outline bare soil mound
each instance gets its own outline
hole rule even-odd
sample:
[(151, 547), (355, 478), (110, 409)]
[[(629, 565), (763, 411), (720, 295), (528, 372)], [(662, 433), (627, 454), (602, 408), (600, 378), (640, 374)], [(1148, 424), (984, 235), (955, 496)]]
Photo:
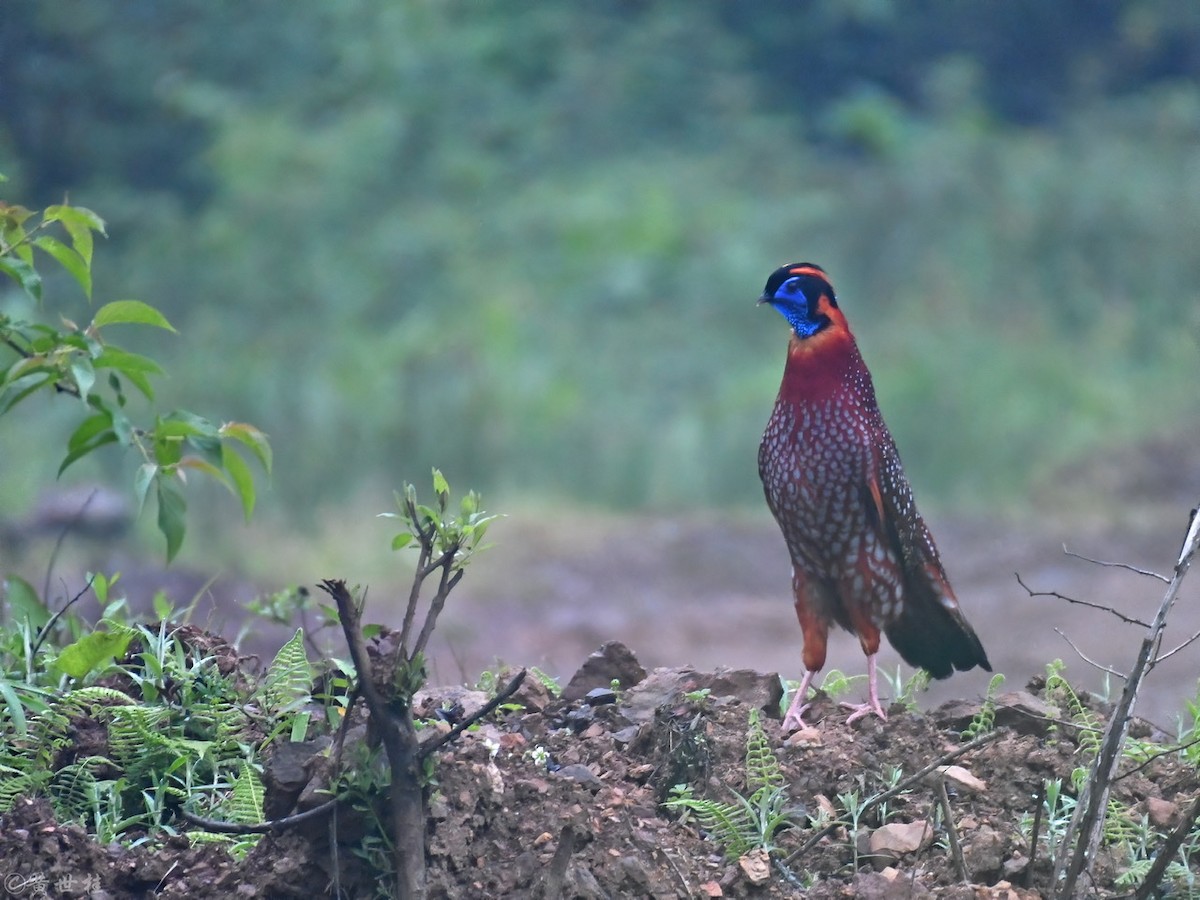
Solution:
[[(1076, 703), (1045, 689), (1043, 681), (996, 699), (991, 740), (963, 754), (964, 729), (980, 724), (981, 705), (953, 701), (927, 713), (894, 704), (886, 723), (870, 718), (848, 725), (835, 700), (821, 696), (810, 714), (813, 726), (787, 739), (779, 733), (779, 676), (746, 670), (658, 669), (646, 674), (623, 646), (608, 645), (589, 659), (558, 697), (531, 676), (512, 705), (447, 747), (437, 758), (427, 831), (430, 896), (443, 898), (518, 897), (614, 898), (773, 897), (1040, 897), (1050, 882), (1050, 855), (1070, 808), (1071, 772), (1087, 762), (1087, 720), (1101, 721), (1103, 706), (1081, 692)], [(141, 846), (99, 845), (79, 825), (57, 823), (47, 803), (20, 800), (0, 820), (0, 896), (69, 898), (381, 896), (387, 888), (370, 818), (383, 812), (344, 806), (330, 819), (267, 836), (240, 862), (218, 847), (189, 840), (186, 821), (174, 820), (178, 836), (151, 835)], [(1118, 880), (1159, 844), (1200, 786), (1194, 765), (1175, 752), (1127, 760), (1115, 792), (1110, 841), (1095, 862), (1088, 896), (1129, 892)], [(663, 807), (678, 784), (723, 809), (754, 793), (755, 766), (746, 756), (752, 715), (758, 717), (779, 774), (781, 826), (763, 839), (772, 853), (726, 851), (697, 815)], [(425, 691), (421, 709), (435, 729), (437, 709), (453, 718), (485, 697), (458, 687)], [(939, 804), (939, 775), (905, 784), (917, 772), (938, 761), (960, 767), (944, 775), (949, 816)], [(865, 805), (867, 799), (897, 785), (902, 788), (882, 804)], [(1063, 787), (1059, 800), (1045, 800), (1045, 784), (1058, 779)], [(279, 759), (267, 764), (267, 787), (279, 783)], [(1142, 740), (1153, 736), (1144, 722), (1133, 731)]]

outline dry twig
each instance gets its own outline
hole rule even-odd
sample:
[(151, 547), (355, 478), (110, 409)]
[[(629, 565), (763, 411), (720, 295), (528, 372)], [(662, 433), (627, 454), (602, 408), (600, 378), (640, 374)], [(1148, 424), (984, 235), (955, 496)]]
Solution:
[(1101, 747), (1093, 766), (1091, 775), (1080, 793), (1075, 811), (1062, 842), (1062, 850), (1055, 862), (1053, 883), (1061, 900), (1073, 897), (1079, 876), (1087, 870), (1090, 860), (1094, 860), (1102, 836), (1104, 819), (1110, 789), (1132, 719), (1132, 711), (1144, 677), (1156, 664), (1168, 613), (1173, 606), (1200, 542), (1200, 516), (1193, 510), (1188, 530), (1175, 566), (1173, 576), (1140, 648), (1137, 659), (1129, 674), (1121, 697), (1109, 720)]

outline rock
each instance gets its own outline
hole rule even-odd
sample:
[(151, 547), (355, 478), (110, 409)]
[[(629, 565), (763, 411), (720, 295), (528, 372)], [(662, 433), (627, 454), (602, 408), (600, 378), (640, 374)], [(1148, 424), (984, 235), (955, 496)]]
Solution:
[(1149, 797), (1146, 801), (1147, 815), (1150, 823), (1161, 830), (1173, 827), (1178, 820), (1179, 814), (1179, 808), (1175, 803), (1156, 797)]
[(749, 852), (738, 859), (738, 865), (743, 875), (752, 885), (761, 886), (767, 883), (770, 879), (770, 861), (766, 850), (759, 848)]
[[(519, 704), (526, 710), (532, 712), (540, 712), (553, 702), (555, 698), (550, 688), (540, 679), (531, 672), (527, 671), (526, 676), (516, 691), (510, 698), (508, 702)], [(504, 669), (498, 676), (497, 683), (501, 686), (506, 686), (517, 673), (510, 669)]]
[(823, 743), (822, 733), (819, 729), (810, 725), (804, 724), (788, 736), (784, 741), (784, 746), (790, 748), (819, 747)]
[(922, 900), (933, 895), (919, 883), (903, 876), (896, 870), (889, 867), (880, 872), (863, 873), (854, 879), (851, 896), (859, 900)]
[(902, 855), (916, 852), (925, 848), (932, 842), (933, 834), (928, 822), (921, 821), (909, 823), (892, 823), (886, 824), (870, 833), (868, 848), (880, 868), (898, 861)]
[(611, 704), (617, 702), (617, 692), (610, 687), (598, 687), (588, 691), (583, 700), (590, 706), (599, 706)]
[[(1044, 735), (1052, 720), (1061, 717), (1058, 708), (1047, 703), (1026, 691), (1015, 691), (998, 695), (995, 699), (994, 723), (996, 727), (1009, 727), (1019, 734)], [(951, 700), (932, 711), (931, 716), (939, 726), (960, 731), (968, 727), (982, 708), (982, 701)]]
[(263, 780), (266, 791), (264, 803), (264, 813), (267, 819), (283, 817), (293, 809), (299, 796), (312, 777), (312, 767), (308, 764), (314, 755), (329, 746), (330, 738), (324, 737), (317, 740), (305, 742), (281, 742), (273, 744), (263, 770)]
[(1029, 865), (1029, 858), (1022, 855), (1018, 852), (1014, 852), (1013, 856), (1002, 863), (1002, 872), (1004, 879), (1010, 881), (1014, 879), (1021, 878), (1028, 869)]
[(593, 793), (598, 792), (603, 785), (602, 780), (586, 766), (582, 764), (572, 764), (561, 767), (552, 774), (556, 777), (564, 778), (581, 784)]
[(571, 678), (561, 694), (563, 700), (572, 701), (583, 699), (590, 690), (600, 687), (610, 689), (614, 680), (618, 681), (621, 688), (626, 690), (642, 681), (646, 676), (646, 672), (629, 648), (617, 641), (609, 641), (592, 653)]
[(623, 745), (627, 745), (633, 741), (637, 736), (640, 730), (640, 726), (636, 725), (631, 725), (613, 733), (612, 736), (614, 741), (618, 744)]
[(658, 708), (683, 702), (684, 694), (708, 689), (708, 700), (715, 702), (725, 698), (734, 698), (752, 707), (761, 709), (773, 716), (778, 714), (779, 701), (782, 696), (782, 685), (777, 673), (766, 674), (747, 669), (733, 670), (722, 667), (713, 672), (701, 673), (689, 667), (655, 669), (635, 687), (625, 692), (620, 704), (621, 712), (631, 721), (638, 723), (651, 721)]
[(982, 825), (968, 838), (963, 839), (963, 858), (968, 874), (973, 882), (990, 882), (1001, 872), (1007, 842), (1002, 834), (988, 825)]
[(715, 881), (709, 881), (700, 885), (700, 891), (703, 896), (710, 898), (720, 898), (724, 896), (723, 890), (719, 883)]
[(1000, 727), (1008, 727), (1021, 734), (1045, 735), (1055, 719), (1061, 718), (1062, 714), (1058, 707), (1048, 703), (1026, 691), (1016, 691), (1003, 693), (996, 698), (995, 726)]
[(986, 783), (972, 774), (969, 770), (957, 765), (938, 766), (936, 771), (940, 773), (950, 785), (960, 789), (978, 793), (982, 793), (988, 789)]
[(1041, 900), (1043, 894), (1034, 890), (1027, 890), (1014, 887), (1008, 881), (1001, 881), (989, 887), (980, 885), (975, 887), (975, 900)]

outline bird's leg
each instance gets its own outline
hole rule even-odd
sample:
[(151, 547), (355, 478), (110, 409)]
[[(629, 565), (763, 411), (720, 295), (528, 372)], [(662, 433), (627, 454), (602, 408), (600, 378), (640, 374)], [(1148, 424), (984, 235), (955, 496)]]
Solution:
[(851, 723), (860, 718), (873, 713), (882, 720), (887, 721), (887, 715), (880, 703), (878, 693), (876, 663), (876, 653), (871, 653), (867, 658), (869, 685), (868, 702), (860, 704), (844, 703), (840, 704), (845, 708), (849, 708), (851, 712), (847, 719), (847, 724)]
[(805, 725), (801, 715), (811, 706), (806, 700), (809, 687), (815, 672), (807, 669), (799, 686), (793, 695), (782, 724), (782, 729), (785, 733), (796, 730)]

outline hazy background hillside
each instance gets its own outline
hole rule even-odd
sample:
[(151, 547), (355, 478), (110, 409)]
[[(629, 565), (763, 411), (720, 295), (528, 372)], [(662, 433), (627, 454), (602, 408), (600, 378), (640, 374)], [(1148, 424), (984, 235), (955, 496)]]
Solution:
[[(6, 198), (35, 206), (69, 198), (106, 216), (111, 239), (97, 252), (97, 298), (137, 297), (159, 304), (183, 334), (143, 348), (168, 363), (161, 404), (254, 421), (272, 435), (277, 473), (253, 530), (188, 545), (184, 562), (206, 546), (229, 566), (298, 580), (336, 572), (282, 572), (298, 557), (343, 569), (354, 562), (328, 542), (262, 558), (271, 538), (338, 521), (338, 539), (375, 555), (386, 546), (369, 517), (389, 504), (391, 488), (440, 465), (457, 488), (477, 487), (496, 508), (554, 515), (574, 503), (608, 512), (763, 514), (754, 453), (778, 383), (787, 326), (753, 302), (774, 266), (803, 258), (827, 267), (875, 376), (882, 404), (924, 506), (948, 517), (998, 508), (1021, 520), (1072, 470), (1191, 434), (1200, 406), (1200, 6), (1193, 2), (1010, 1), (1001, 3), (672, 0), (575, 4), (393, 0), (124, 0), (6, 0), (0, 10), (0, 162)], [(43, 404), (0, 428), (0, 515), (16, 516), (53, 477), (59, 459), (45, 450)], [(1101, 513), (1130, 502), (1082, 481), (1074, 492)], [(108, 471), (80, 466), (77, 476), (129, 481), (128, 461), (112, 455)], [(235, 510), (207, 487), (192, 503), (231, 522)], [(19, 293), (2, 289), (0, 309), (31, 315)], [(60, 305), (83, 304), (67, 282), (49, 285)]]

